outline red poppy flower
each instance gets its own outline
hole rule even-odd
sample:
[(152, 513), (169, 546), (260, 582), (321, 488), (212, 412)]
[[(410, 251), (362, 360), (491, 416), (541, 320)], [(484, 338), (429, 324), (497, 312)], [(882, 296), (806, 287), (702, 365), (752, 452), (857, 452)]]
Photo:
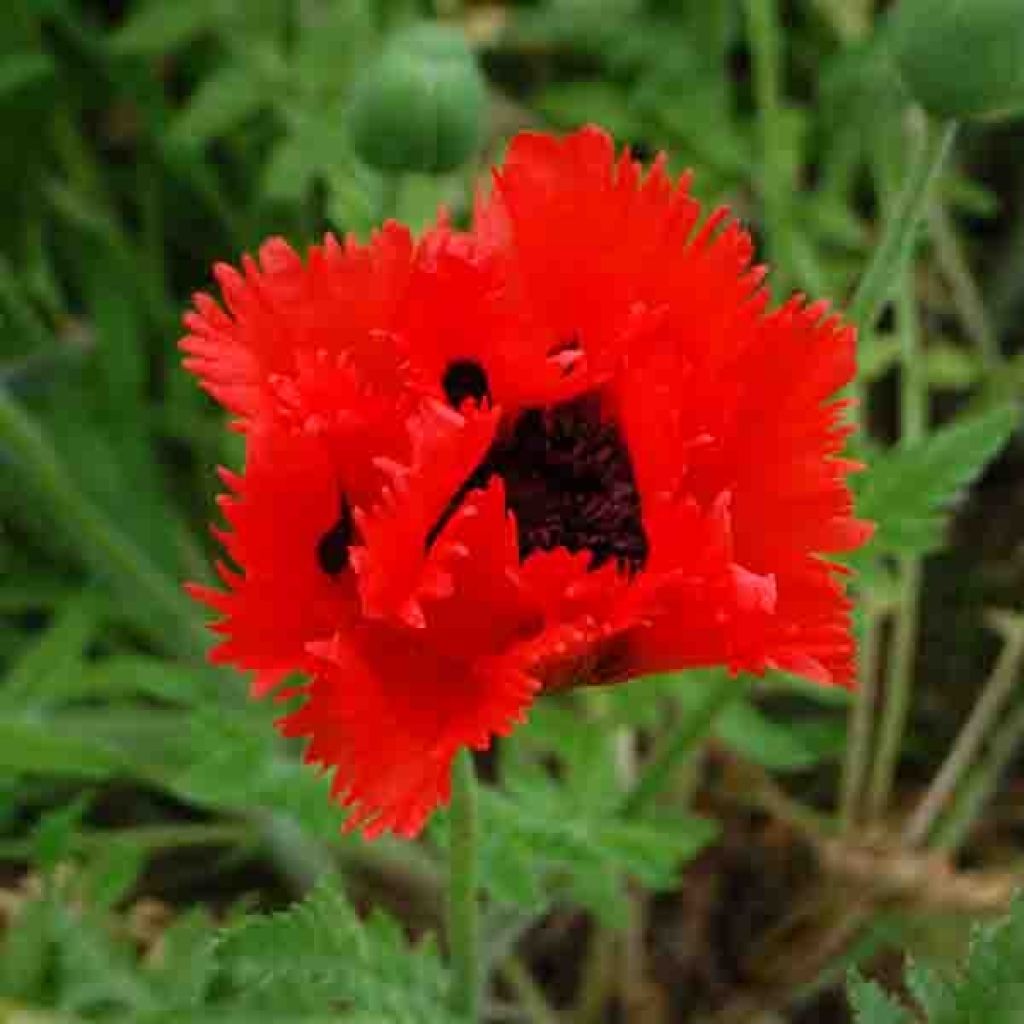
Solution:
[(346, 827), (413, 835), (448, 794), (450, 764), (459, 747), (481, 748), (516, 724), (542, 690), (703, 664), (757, 673), (776, 666), (828, 684), (850, 685), (854, 671), (849, 609), (838, 570), (825, 556), (860, 545), (868, 529), (852, 517), (838, 390), (854, 375), (854, 334), (823, 308), (797, 299), (770, 313), (748, 235), (721, 210), (703, 222), (685, 181), (671, 182), (660, 159), (647, 174), (592, 127), (562, 140), (536, 134), (517, 137), (468, 235), (441, 224), (416, 242), (404, 228), (390, 223), (365, 246), (328, 240), (302, 260), (281, 240), (270, 241), (241, 272), (216, 268), (226, 310), (202, 295), (187, 319), (186, 364), (238, 419), (247, 441), (244, 473), (226, 474), (224, 591), (195, 590), (222, 615), (214, 658), (254, 672), (254, 692), (265, 695), (290, 673), (302, 673), (302, 706), (281, 721), (285, 734), (309, 737), (306, 759), (334, 770), (333, 792), (351, 811)]

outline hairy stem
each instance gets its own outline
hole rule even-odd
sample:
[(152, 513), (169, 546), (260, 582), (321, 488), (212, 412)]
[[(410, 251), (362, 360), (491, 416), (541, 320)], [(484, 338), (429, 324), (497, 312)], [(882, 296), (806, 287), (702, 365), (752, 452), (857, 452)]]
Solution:
[(862, 331), (873, 329), (887, 301), (896, 282), (900, 280), (910, 260), (920, 221), (925, 210), (932, 186), (950, 153), (956, 132), (956, 122), (948, 122), (935, 130), (929, 131), (916, 151), (902, 191), (891, 214), (885, 218), (882, 235), (847, 310), (849, 319)]
[(974, 763), (977, 752), (997, 721), (1018, 680), (1024, 658), (1024, 620), (1015, 617), (1005, 628), (1005, 645), (966, 723), (957, 737), (944, 762), (925, 795), (907, 823), (903, 836), (907, 845), (916, 846), (926, 841), (936, 820), (953, 796), (962, 779)]
[(475, 773), (470, 752), (463, 750), (454, 763), (450, 826), (450, 870), (448, 896), (448, 933), (451, 970), (451, 987), (450, 998), (452, 1009), (467, 1021), (476, 1024), (479, 1018), (480, 988), (477, 856), (478, 834)]
[[(883, 815), (891, 791), (903, 742), (913, 690), (914, 668), (919, 627), (923, 564), (919, 557), (906, 557), (899, 561), (899, 594), (877, 750), (873, 766), (868, 807), (875, 816)], [(898, 323), (902, 352), (901, 381), (901, 442), (912, 444), (924, 438), (928, 428), (928, 382), (925, 374), (917, 300), (912, 277), (905, 273), (897, 302)]]
[(940, 268), (949, 285), (958, 315), (986, 368), (990, 372), (997, 369), (1001, 360), (1000, 348), (978, 285), (970, 267), (951, 217), (944, 204), (937, 199), (929, 204), (928, 213), (929, 228)]
[(859, 691), (851, 704), (848, 722), (848, 737), (842, 773), (840, 805), (840, 823), (844, 831), (849, 831), (856, 822), (860, 809), (860, 801), (868, 771), (873, 735), (872, 728), (878, 696), (882, 617), (876, 609), (866, 609), (860, 652)]
[(775, 264), (774, 280), (780, 291), (787, 290), (782, 275), (789, 271), (787, 206), (790, 189), (786, 176), (784, 128), (781, 122), (782, 37), (777, 0), (747, 0), (745, 4), (748, 36), (752, 53), (760, 148), (761, 193), (768, 258)]
[(970, 774), (959, 789), (950, 809), (934, 832), (931, 845), (936, 849), (952, 855), (962, 847), (992, 796), (1024, 740), (1024, 703), (1019, 703), (1003, 721), (991, 740), (986, 758)]

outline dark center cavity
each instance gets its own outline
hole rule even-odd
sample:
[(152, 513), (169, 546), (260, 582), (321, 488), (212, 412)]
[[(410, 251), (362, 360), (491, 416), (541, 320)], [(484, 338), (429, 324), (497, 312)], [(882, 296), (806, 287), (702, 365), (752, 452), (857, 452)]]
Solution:
[(465, 400), (471, 398), (479, 403), (484, 397), (490, 397), (487, 374), (481, 365), (473, 360), (463, 359), (452, 362), (446, 369), (442, 381), (442, 387), (449, 404), (456, 409), (460, 408)]
[(648, 544), (643, 528), (639, 496), (629, 456), (617, 427), (602, 418), (598, 397), (586, 396), (546, 409), (529, 409), (520, 414), (510, 430), (495, 442), (486, 456), (458, 491), (426, 539), (428, 548), (471, 489), (483, 487), (494, 473), (504, 478), (507, 506), (514, 513), (518, 528), (520, 559), (534, 551), (564, 547), (572, 552), (587, 551), (592, 554), (591, 569), (613, 560), (630, 573), (641, 569), (647, 560)]
[(331, 576), (338, 575), (349, 566), (349, 549), (354, 538), (354, 523), (352, 509), (347, 497), (342, 496), (339, 518), (321, 537), (317, 545), (316, 554), (318, 565), (323, 572)]

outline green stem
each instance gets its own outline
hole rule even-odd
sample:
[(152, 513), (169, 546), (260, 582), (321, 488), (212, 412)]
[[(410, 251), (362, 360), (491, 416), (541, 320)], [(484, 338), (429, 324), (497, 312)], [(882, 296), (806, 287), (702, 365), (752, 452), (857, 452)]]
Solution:
[(729, 705), (745, 696), (751, 681), (724, 676), (704, 694), (700, 705), (689, 713), (676, 732), (652, 759), (623, 803), (622, 813), (628, 816), (637, 814), (651, 804), (667, 785), (682, 762), (686, 760), (696, 744), (704, 738), (713, 722)]
[(899, 562), (899, 591), (898, 610), (895, 614), (885, 694), (879, 731), (878, 745), (873, 763), (868, 798), (869, 812), (876, 817), (883, 815), (890, 796), (904, 739), (913, 690), (915, 657), (920, 614), (920, 599), (922, 579), (922, 564), (919, 558), (902, 558)]
[(781, 274), (789, 270), (787, 235), (788, 230), (787, 201), (789, 190), (786, 175), (784, 131), (781, 121), (781, 66), (782, 34), (780, 30), (777, 0), (746, 0), (747, 29), (752, 55), (760, 142), (761, 190), (764, 215), (766, 242), (770, 261), (776, 264), (774, 280), (781, 292), (786, 290)]
[(998, 370), (1001, 360), (999, 342), (991, 324), (985, 302), (969, 264), (952, 218), (943, 203), (937, 200), (929, 204), (928, 217), (930, 230), (940, 268), (949, 285), (957, 312), (982, 361), (989, 372)]
[[(0, 390), (0, 443), (21, 467), (31, 485), (49, 503), (53, 521), (60, 523), (74, 540), (84, 562), (125, 585), (127, 591), (156, 614), (155, 620), (148, 617), (155, 642), (170, 653), (201, 658), (208, 644), (206, 633), (195, 614), (191, 603), (177, 587), (76, 488), (54, 449), (32, 418), (5, 390)], [(161, 628), (173, 623), (173, 629)]]
[[(923, 565), (921, 558), (907, 557), (899, 560), (899, 593), (877, 751), (873, 764), (868, 807), (874, 816), (883, 815), (891, 792), (905, 734), (913, 690), (915, 660), (919, 628)], [(904, 274), (897, 305), (899, 332), (902, 348), (901, 385), (901, 440), (903, 444), (915, 444), (926, 435), (928, 427), (928, 385), (921, 346), (920, 322), (913, 280), (909, 274)]]
[(901, 280), (911, 256), (919, 225), (933, 184), (950, 153), (956, 132), (956, 122), (947, 122), (940, 129), (929, 131), (915, 154), (901, 194), (891, 215), (886, 217), (881, 239), (848, 307), (847, 316), (859, 330), (866, 331), (874, 327), (890, 295), (895, 282)]
[(470, 751), (462, 751), (456, 759), (453, 770), (450, 828), (450, 870), (448, 896), (448, 932), (451, 969), (451, 987), (450, 998), (452, 1009), (467, 1021), (475, 1024), (479, 1020), (480, 988), (477, 856), (478, 834), (475, 773)]
[(848, 722), (848, 737), (841, 784), (840, 822), (844, 832), (849, 832), (855, 823), (860, 809), (860, 802), (869, 764), (873, 731), (872, 727), (878, 695), (882, 616), (876, 609), (868, 608), (865, 613), (864, 627), (860, 647), (860, 688), (851, 705)]
[(1017, 753), (1024, 738), (1024, 702), (1014, 708), (992, 738), (986, 758), (969, 776), (959, 789), (950, 810), (933, 834), (932, 848), (948, 854), (955, 854), (963, 846)]
[(1014, 619), (1005, 629), (1004, 647), (967, 721), (955, 741), (937, 775), (908, 822), (904, 832), (904, 841), (911, 846), (920, 845), (928, 839), (936, 819), (948, 805), (964, 776), (974, 765), (977, 753), (999, 719), (1018, 681), (1024, 659), (1024, 620)]

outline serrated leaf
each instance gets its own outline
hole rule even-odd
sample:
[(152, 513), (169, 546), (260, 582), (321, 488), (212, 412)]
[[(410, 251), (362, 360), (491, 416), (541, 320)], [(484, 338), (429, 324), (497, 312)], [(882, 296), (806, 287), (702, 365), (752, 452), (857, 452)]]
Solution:
[(411, 946), (399, 924), (379, 912), (362, 921), (334, 882), (325, 877), (303, 902), (282, 913), (244, 919), (221, 935), (214, 952), (219, 969), (243, 989), (256, 1006), (283, 994), (294, 997), (296, 1009), (308, 1008), (308, 996), (361, 1018), (374, 1015), (393, 1024), (420, 1024), (423, 1020), (445, 1024), (452, 1019), (445, 1005), (448, 977), (432, 942)]
[(999, 922), (975, 928), (968, 957), (958, 975), (924, 965), (912, 964), (907, 971), (907, 987), (923, 1012), (923, 1016), (913, 1016), (875, 985), (855, 976), (850, 979), (850, 999), (855, 1011), (855, 1024), (908, 1024), (919, 1019), (924, 1024), (1019, 1024), (1024, 1018), (1024, 895), (1017, 895), (1008, 916)]
[[(576, 709), (548, 707), (534, 709), (530, 724), (509, 739), (502, 751), (502, 787), (481, 789), (482, 879), (494, 899), (536, 911), (567, 895), (610, 925), (621, 925), (627, 912), (626, 881), (631, 878), (656, 891), (674, 886), (680, 869), (717, 836), (714, 823), (683, 813), (625, 816), (622, 811), (623, 794), (615, 776), (615, 761), (609, 745), (610, 733), (598, 720), (589, 720)], [(560, 768), (557, 779), (537, 764), (537, 754), (545, 760), (557, 758)], [(445, 844), (447, 819), (442, 817), (434, 828), (440, 844)]]
[(854, 1024), (912, 1024), (912, 1019), (907, 1010), (892, 999), (874, 982), (866, 980), (855, 973), (849, 980), (849, 996), (854, 1012)]
[(874, 458), (867, 472), (856, 477), (859, 515), (878, 524), (873, 551), (906, 555), (924, 554), (940, 546), (945, 511), (1005, 445), (1019, 423), (1019, 412), (1014, 406), (1003, 406), (984, 413), (963, 418), (936, 431), (918, 443), (895, 449)]
[(772, 720), (751, 702), (745, 701), (732, 704), (721, 713), (714, 724), (714, 733), (723, 742), (753, 762), (778, 771), (806, 769), (838, 755), (843, 750), (845, 730), (842, 724), (821, 719), (799, 722), (780, 723)]
[(162, 933), (158, 957), (150, 970), (150, 977), (162, 996), (162, 1003), (170, 1010), (200, 1005), (215, 971), (214, 959), (212, 955), (215, 943), (212, 922), (205, 908), (199, 907), (182, 914)]
[(273, 708), (260, 705), (249, 705), (228, 716), (216, 710), (204, 709), (191, 716), (188, 731), (188, 749), (184, 768), (169, 781), (172, 790), (187, 800), (210, 808), (251, 811), (254, 806), (289, 813), (309, 832), (326, 839), (336, 839), (342, 822), (342, 813), (331, 800), (327, 780), (286, 752), (272, 725)]

